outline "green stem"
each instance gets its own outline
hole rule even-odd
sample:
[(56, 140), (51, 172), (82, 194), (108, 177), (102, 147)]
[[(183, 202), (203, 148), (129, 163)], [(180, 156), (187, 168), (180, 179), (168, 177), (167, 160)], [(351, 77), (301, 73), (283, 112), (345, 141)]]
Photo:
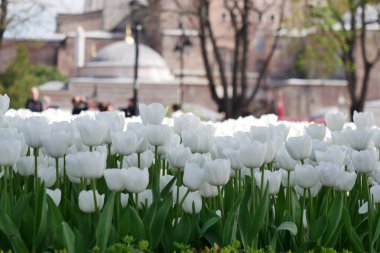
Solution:
[(123, 164), (124, 156), (122, 155), (121, 154), (119, 158), (120, 160), (120, 167), (118, 168), (122, 169), (123, 168)]
[(137, 153), (137, 167), (141, 169), (140, 167), (141, 165), (141, 154), (139, 153)]
[(300, 228), (300, 239), (299, 237), (300, 243), (300, 247), (304, 246), (303, 245), (304, 236), (303, 219), (304, 212), (305, 206), (305, 197), (307, 189), (305, 188), (303, 191), (303, 193), (301, 205), (301, 214), (299, 226)]
[(93, 179), (92, 182), (92, 186), (93, 196), (95, 211), (98, 216), (99, 214), (99, 210), (97, 202), (96, 189), (96, 179)]
[(39, 149), (37, 148), (33, 148), (34, 160), (34, 178), (35, 176), (34, 185), (34, 189), (36, 190), (38, 182), (38, 170), (37, 172), (38, 164), (38, 157)]
[(286, 193), (287, 197), (287, 206), (289, 217), (291, 217), (291, 196), (290, 179), (291, 171), (288, 171), (287, 174), (288, 174), (287, 183)]
[(59, 169), (59, 158), (55, 158), (55, 162), (56, 174), (56, 178), (55, 187), (58, 188), (60, 184)]
[(251, 209), (252, 219), (255, 212), (255, 183), (254, 174), (254, 170), (255, 169), (251, 168)]
[(368, 246), (369, 253), (372, 253), (373, 251), (373, 232), (372, 234), (373, 227), (372, 229), (373, 223), (373, 212), (372, 197), (370, 191), (370, 187), (369, 187), (367, 175), (363, 175), (364, 183), (365, 184), (368, 201), (368, 225), (369, 229), (368, 232), (368, 238), (369, 248)]
[(265, 166), (264, 164), (260, 167), (261, 175), (261, 182), (260, 189), (261, 193), (260, 196), (262, 197), (264, 194), (265, 189), (264, 188), (264, 174)]
[(223, 227), (224, 224), (224, 216), (225, 218), (224, 212), (224, 208), (223, 199), (221, 186), (217, 186), (218, 191), (219, 207), (221, 211), (221, 221)]
[(116, 211), (116, 223), (117, 237), (117, 241), (121, 240), (120, 239), (120, 222), (121, 224), (120, 214), (121, 194), (120, 192), (116, 192), (116, 197), (115, 195), (116, 201), (115, 205)]

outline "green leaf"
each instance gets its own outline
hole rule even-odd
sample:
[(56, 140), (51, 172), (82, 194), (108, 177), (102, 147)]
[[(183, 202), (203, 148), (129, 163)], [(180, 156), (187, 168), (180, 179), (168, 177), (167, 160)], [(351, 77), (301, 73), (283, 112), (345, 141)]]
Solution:
[(126, 211), (123, 218), (124, 234), (121, 236), (130, 235), (132, 236), (138, 241), (145, 239), (145, 228), (143, 222), (140, 217), (137, 211), (131, 206), (129, 206), (126, 210)]
[(12, 221), (13, 221), (17, 228), (19, 228), (22, 220), (22, 218), (26, 208), (29, 208), (28, 204), (29, 204), (31, 197), (31, 193), (30, 193), (26, 195), (21, 195), (17, 202), (16, 203), (12, 211), (11, 216)]
[(288, 231), (294, 236), (296, 235), (298, 231), (297, 228), (296, 224), (292, 222), (288, 221), (285, 222), (283, 222), (276, 230), (276, 232), (285, 231), (283, 230)]
[(37, 233), (35, 238), (34, 239), (34, 246), (37, 247), (46, 239), (46, 234), (48, 226), (47, 217), (47, 210), (46, 205), (47, 207), (46, 194), (44, 184), (41, 184), (38, 189), (37, 200), (37, 204), (36, 211), (35, 215), (37, 216), (37, 224), (34, 225), (37, 227)]
[(189, 220), (189, 215), (185, 214), (186, 215), (182, 216), (175, 229), (172, 237), (173, 242), (184, 243), (182, 244), (187, 245), (191, 235), (192, 230), (191, 229), (192, 225), (190, 219)]
[(269, 199), (268, 188), (269, 184), (267, 184), (263, 197), (260, 199), (258, 207), (256, 208), (256, 212), (251, 223), (255, 225), (252, 228), (250, 236), (250, 243), (253, 239), (257, 237), (264, 223), (266, 214), (269, 206)]
[(310, 225), (309, 233), (309, 237), (310, 241), (315, 242), (316, 242), (322, 237), (325, 232), (327, 228), (326, 223), (327, 225), (328, 220), (326, 215), (324, 215), (320, 217)]
[(75, 236), (73, 232), (69, 226), (66, 222), (62, 222), (62, 230), (65, 243), (66, 247), (67, 247), (68, 253), (75, 253)]
[(150, 236), (152, 249), (156, 249), (160, 242), (164, 229), (164, 225), (169, 211), (172, 206), (172, 199), (170, 198), (166, 198), (161, 204), (158, 208), (153, 220), (152, 225), (148, 231), (150, 231), (151, 235)]
[(109, 197), (100, 215), (99, 221), (96, 228), (96, 245), (100, 247), (100, 252), (105, 252), (107, 247), (107, 244), (111, 228), (112, 222), (113, 210), (114, 206), (115, 192), (112, 192)]
[(209, 228), (211, 227), (219, 221), (221, 219), (218, 217), (213, 217), (211, 218), (205, 222), (202, 228), (199, 232), (199, 238), (202, 238)]
[(362, 242), (359, 237), (352, 225), (350, 215), (346, 207), (344, 207), (342, 211), (342, 217), (344, 225), (345, 230), (349, 240), (354, 250), (354, 252), (363, 252), (365, 251)]
[(49, 228), (51, 228), (50, 232), (53, 238), (54, 242), (58, 242), (60, 247), (61, 246), (65, 245), (64, 244), (62, 233), (61, 225), (64, 220), (58, 208), (50, 197), (47, 198), (49, 224)]
[(163, 198), (170, 194), (171, 194), (171, 189), (176, 180), (176, 177), (173, 177), (169, 182), (163, 189), (161, 192), (161, 198)]
[(15, 225), (3, 209), (0, 209), (0, 229), (7, 237), (11, 244), (13, 248), (13, 251), (19, 253), (27, 253), (29, 252), (20, 235), (20, 234)]
[(330, 246), (330, 244), (334, 236), (337, 232), (337, 229), (341, 219), (343, 207), (343, 197), (341, 193), (337, 193), (337, 194), (332, 204), (328, 213), (327, 220), (328, 218), (327, 228), (322, 240), (323, 244), (323, 246)]
[(223, 245), (226, 246), (231, 244), (236, 240), (236, 236), (238, 223), (239, 213), (239, 208), (242, 200), (241, 196), (235, 203), (231, 210), (229, 211), (224, 225), (223, 232)]
[(241, 237), (242, 243), (244, 248), (247, 248), (250, 244), (250, 239), (252, 224), (251, 215), (249, 212), (248, 206), (250, 202), (249, 202), (251, 194), (251, 184), (249, 183), (246, 188), (243, 197), (239, 210), (239, 230)]
[(271, 246), (275, 251), (278, 237), (278, 233), (281, 231), (288, 231), (294, 236), (296, 235), (298, 231), (297, 227), (295, 223), (288, 221), (284, 221), (280, 226), (276, 228), (274, 235), (270, 243)]

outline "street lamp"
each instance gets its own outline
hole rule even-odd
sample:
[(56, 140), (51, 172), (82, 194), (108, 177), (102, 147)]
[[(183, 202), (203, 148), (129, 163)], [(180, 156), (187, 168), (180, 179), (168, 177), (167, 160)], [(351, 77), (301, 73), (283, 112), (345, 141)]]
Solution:
[(190, 40), (187, 36), (183, 27), (183, 26), (182, 22), (179, 22), (178, 27), (181, 31), (181, 35), (175, 46), (174, 51), (178, 53), (179, 53), (180, 63), (180, 105), (182, 106), (184, 99), (183, 79), (184, 77), (184, 52), (186, 48), (186, 47), (190, 47), (192, 46), (192, 42)]
[(134, 102), (136, 107), (135, 114), (138, 115), (138, 86), (137, 82), (138, 78), (138, 71), (139, 65), (138, 67), (139, 47), (139, 36), (142, 29), (142, 22), (146, 14), (146, 11), (148, 4), (147, 0), (130, 0), (129, 3), (131, 18), (132, 28), (134, 36), (135, 46), (135, 63), (134, 68), (133, 91), (133, 96)]

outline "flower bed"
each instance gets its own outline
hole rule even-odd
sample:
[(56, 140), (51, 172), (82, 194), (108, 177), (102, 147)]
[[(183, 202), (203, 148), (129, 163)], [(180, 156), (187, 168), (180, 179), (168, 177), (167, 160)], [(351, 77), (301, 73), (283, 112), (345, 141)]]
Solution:
[(379, 129), (373, 126), (373, 115), (368, 113), (354, 113), (354, 123), (346, 123), (343, 113), (326, 114), (325, 124), (279, 122), (274, 115), (268, 115), (260, 118), (248, 117), (216, 123), (202, 122), (193, 114), (184, 114), (174, 118), (165, 118), (166, 110), (161, 104), (140, 105), (141, 118), (126, 119), (118, 112), (90, 112), (76, 116), (65, 115), (56, 110), (37, 114), (24, 111), (8, 110), (9, 100), (6, 96), (0, 96), (0, 160), (1, 170), (0, 189), (0, 249), (18, 252), (36, 252), (65, 249), (69, 252), (111, 252), (131, 241), (143, 243), (135, 248), (155, 252), (171, 252), (175, 250), (204, 249), (239, 249), (247, 252), (262, 248), (271, 249), (276, 252), (316, 250), (334, 248), (338, 251), (349, 250), (355, 252), (379, 252), (380, 219), (379, 204), (380, 200)]

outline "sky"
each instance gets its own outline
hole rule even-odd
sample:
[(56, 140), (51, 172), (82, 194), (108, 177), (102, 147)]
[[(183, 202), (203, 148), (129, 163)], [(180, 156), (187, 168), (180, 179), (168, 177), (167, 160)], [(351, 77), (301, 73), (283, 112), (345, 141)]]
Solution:
[(12, 38), (35, 38), (47, 36), (55, 32), (56, 25), (55, 18), (57, 13), (79, 13), (83, 12), (85, 0), (13, 0), (9, 6), (8, 17), (12, 17), (14, 21), (10, 23), (9, 28), (5, 33), (5, 37)]

